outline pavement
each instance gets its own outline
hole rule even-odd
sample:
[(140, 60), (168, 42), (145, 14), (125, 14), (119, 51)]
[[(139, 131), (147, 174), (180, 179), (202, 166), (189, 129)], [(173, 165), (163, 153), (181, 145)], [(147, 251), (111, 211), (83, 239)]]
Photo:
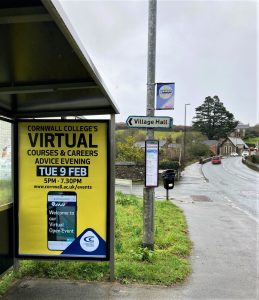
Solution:
[[(193, 271), (186, 282), (169, 287), (138, 285), (122, 285), (116, 282), (88, 283), (81, 281), (38, 279), (21, 279), (8, 291), (2, 300), (21, 300), (86, 299), (160, 299), (255, 299), (259, 299), (258, 288), (259, 283), (257, 254), (258, 246), (258, 224), (241, 211), (234, 208), (227, 203), (214, 200), (209, 183), (203, 175), (201, 165), (193, 164), (184, 171), (180, 183), (176, 185), (174, 190), (170, 191), (170, 200), (183, 209), (188, 224), (190, 236), (193, 243), (193, 249), (190, 259)], [(165, 198), (166, 194), (162, 186), (155, 190), (156, 198)], [(139, 195), (143, 194), (143, 185), (133, 185), (133, 193)], [(115, 189), (127, 192), (127, 187), (117, 187)], [(205, 194), (209, 189), (211, 194)]]

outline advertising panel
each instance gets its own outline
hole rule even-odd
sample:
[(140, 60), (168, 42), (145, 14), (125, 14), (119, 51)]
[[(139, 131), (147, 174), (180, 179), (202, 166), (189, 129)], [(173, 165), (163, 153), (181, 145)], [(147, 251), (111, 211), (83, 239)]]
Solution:
[(159, 154), (159, 141), (157, 140), (146, 140), (145, 143), (145, 159), (146, 163), (145, 164), (146, 168), (145, 185), (147, 187), (157, 187), (158, 185), (158, 174)]
[(18, 257), (36, 257), (63, 258), (95, 260), (108, 260), (109, 237), (108, 226), (108, 169), (109, 154), (107, 145), (109, 121), (90, 121), (52, 120), (28, 121), (18, 121), (16, 132), (16, 140), (18, 144), (18, 160), (17, 164), (18, 174), (18, 223), (17, 227), (18, 235), (18, 246), (17, 253)]
[(156, 106), (156, 110), (169, 110), (174, 109), (174, 104), (175, 98), (174, 100), (175, 94), (175, 83), (157, 83), (157, 93)]

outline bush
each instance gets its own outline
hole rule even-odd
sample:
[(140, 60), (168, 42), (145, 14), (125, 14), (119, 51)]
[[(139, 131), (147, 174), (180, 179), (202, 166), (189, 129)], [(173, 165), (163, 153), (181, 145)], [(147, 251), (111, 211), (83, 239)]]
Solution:
[(135, 139), (131, 136), (130, 136), (126, 138), (124, 142), (117, 142), (116, 145), (116, 160), (122, 162), (127, 162), (132, 161), (136, 163), (143, 163), (144, 159), (144, 152), (140, 147), (136, 146), (135, 145)]
[(250, 168), (256, 171), (259, 171), (259, 166), (258, 168), (257, 164), (250, 162), (252, 161), (248, 158), (249, 159), (242, 159), (242, 163), (249, 167)]
[(251, 158), (251, 162), (257, 164), (259, 164), (259, 155), (252, 155)]
[(198, 157), (202, 157), (202, 156), (206, 157), (211, 155), (211, 152), (208, 146), (203, 144), (194, 144), (194, 146), (193, 144), (189, 150), (189, 154), (193, 157), (197, 158)]
[(179, 162), (177, 161), (173, 161), (163, 160), (165, 161), (161, 161), (159, 165), (159, 168), (162, 169), (169, 169), (178, 170), (179, 168)]

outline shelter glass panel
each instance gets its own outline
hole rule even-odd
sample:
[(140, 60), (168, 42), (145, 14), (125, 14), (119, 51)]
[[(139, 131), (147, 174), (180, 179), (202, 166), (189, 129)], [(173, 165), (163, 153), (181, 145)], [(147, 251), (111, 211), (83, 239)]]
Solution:
[(0, 120), (0, 206), (8, 203), (13, 202), (12, 191), (12, 180), (11, 182), (12, 176), (11, 177), (12, 172), (12, 159), (11, 161), (12, 153), (11, 137), (12, 131), (12, 124), (8, 122)]

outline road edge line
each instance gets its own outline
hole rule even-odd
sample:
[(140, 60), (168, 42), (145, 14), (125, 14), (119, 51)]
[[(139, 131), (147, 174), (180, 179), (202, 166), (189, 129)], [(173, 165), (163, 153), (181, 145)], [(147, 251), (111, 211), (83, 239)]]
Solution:
[(208, 181), (209, 183), (209, 179), (205, 176), (203, 169), (203, 165), (204, 164), (200, 165), (200, 168), (202, 175), (207, 183)]

